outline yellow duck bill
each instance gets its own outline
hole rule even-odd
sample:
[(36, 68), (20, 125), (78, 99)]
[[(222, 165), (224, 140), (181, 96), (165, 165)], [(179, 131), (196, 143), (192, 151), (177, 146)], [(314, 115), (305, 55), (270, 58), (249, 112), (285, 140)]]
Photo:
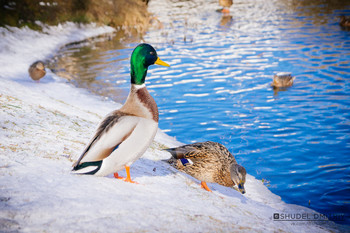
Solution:
[(163, 61), (158, 57), (155, 63), (156, 64), (158, 65), (170, 67), (170, 65)]

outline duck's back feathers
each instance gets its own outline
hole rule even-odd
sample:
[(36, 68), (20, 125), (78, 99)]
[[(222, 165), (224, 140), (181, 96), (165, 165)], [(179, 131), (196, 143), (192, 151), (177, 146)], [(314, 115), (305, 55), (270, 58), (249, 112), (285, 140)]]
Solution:
[(194, 157), (197, 153), (195, 152), (199, 152), (194, 148), (190, 147), (177, 147), (179, 148), (174, 148), (164, 149), (167, 151), (172, 154), (173, 158), (176, 159), (180, 159)]
[(226, 147), (219, 143), (210, 141), (206, 141), (208, 142), (199, 143), (195, 143), (182, 146), (176, 148), (172, 148), (166, 149), (169, 153), (170, 152), (175, 159), (184, 159), (182, 158), (190, 159), (194, 159), (215, 158), (219, 158), (221, 159), (226, 158), (233, 159), (236, 163), (236, 161), (232, 154), (228, 151)]

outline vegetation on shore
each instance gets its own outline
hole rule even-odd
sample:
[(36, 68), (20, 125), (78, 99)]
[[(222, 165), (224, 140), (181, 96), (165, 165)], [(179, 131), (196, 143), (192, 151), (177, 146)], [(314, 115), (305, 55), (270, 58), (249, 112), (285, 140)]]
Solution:
[(125, 29), (134, 30), (141, 32), (145, 31), (149, 23), (149, 14), (147, 10), (147, 1), (143, 0), (101, 0), (97, 1), (87, 0), (0, 0), (0, 26), (9, 26), (20, 27), (27, 26), (33, 29), (41, 30), (41, 23), (44, 23), (48, 25), (56, 25), (68, 21), (80, 23), (89, 23), (94, 22), (99, 23), (117, 28), (121, 28)]

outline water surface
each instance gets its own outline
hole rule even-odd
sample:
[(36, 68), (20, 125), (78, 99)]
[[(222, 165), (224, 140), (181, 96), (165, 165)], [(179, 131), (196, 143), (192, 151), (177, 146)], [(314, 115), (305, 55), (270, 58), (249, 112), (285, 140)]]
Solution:
[[(284, 201), (309, 207), (325, 214), (334, 213), (346, 214), (346, 224), (350, 224), (350, 70), (350, 32), (342, 29), (338, 23), (340, 14), (350, 15), (350, 1), (260, 1), (256, 0), (234, 1), (230, 15), (224, 15), (215, 11), (220, 8), (215, 1), (199, 1), (151, 0), (149, 8), (160, 20), (141, 40), (155, 46), (161, 59), (171, 64), (171, 68), (152, 66), (148, 73), (146, 85), (158, 104), (160, 115), (160, 128), (181, 142), (188, 143), (211, 140), (224, 144), (247, 170), (258, 179), (262, 179), (271, 191), (281, 196)], [(123, 103), (129, 91), (129, 55), (140, 40), (121, 40), (118, 36), (110, 40), (69, 46), (60, 51), (54, 65), (73, 80), (76, 85), (89, 89), (93, 92)], [(273, 90), (270, 86), (273, 75), (281, 71), (291, 72), (296, 78), (294, 86), (282, 91)]]

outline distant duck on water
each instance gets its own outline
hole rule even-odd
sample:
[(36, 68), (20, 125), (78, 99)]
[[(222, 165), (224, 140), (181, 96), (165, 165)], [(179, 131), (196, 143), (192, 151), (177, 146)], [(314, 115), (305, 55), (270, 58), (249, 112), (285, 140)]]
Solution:
[(156, 50), (150, 44), (140, 44), (134, 50), (130, 59), (131, 69), (131, 89), (128, 98), (121, 108), (112, 112), (103, 119), (94, 135), (78, 160), (73, 166), (73, 173), (101, 176), (105, 176), (114, 173), (115, 178), (120, 178), (117, 172), (125, 168), (127, 175), (125, 181), (132, 182), (130, 174), (130, 168), (131, 164), (141, 157), (151, 144), (154, 138), (158, 128), (158, 109), (156, 103), (146, 88), (145, 83), (148, 67), (154, 64), (165, 66), (170, 66), (158, 58)]
[(221, 144), (216, 142), (207, 141), (205, 142), (190, 144), (174, 148), (164, 149), (172, 154), (172, 158), (166, 160), (169, 164), (179, 170), (184, 172), (201, 181), (201, 187), (208, 191), (211, 191), (205, 182), (216, 183), (224, 186), (231, 187), (236, 185), (241, 193), (244, 194), (245, 190), (244, 186), (246, 179), (246, 172), (245, 168), (237, 163), (233, 155), (229, 152), (227, 148)]
[(289, 72), (282, 72), (275, 74), (273, 78), (273, 81), (271, 85), (272, 87), (277, 88), (289, 87), (293, 85), (293, 84), (295, 77), (292, 77), (291, 73)]
[(43, 61), (36, 61), (29, 67), (28, 71), (31, 78), (35, 81), (39, 82), (40, 79), (44, 77), (46, 73), (45, 66)]

